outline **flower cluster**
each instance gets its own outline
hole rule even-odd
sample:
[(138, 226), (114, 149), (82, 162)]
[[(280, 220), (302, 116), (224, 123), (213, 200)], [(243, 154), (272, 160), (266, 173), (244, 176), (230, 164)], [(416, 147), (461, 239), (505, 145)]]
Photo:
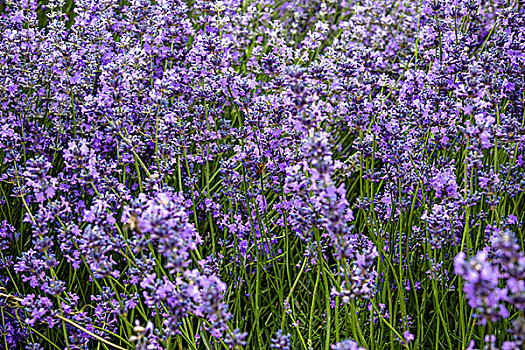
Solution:
[(355, 341), (350, 339), (346, 339), (346, 340), (339, 342), (335, 344), (331, 345), (330, 349), (335, 350), (364, 350), (364, 348), (358, 346), (358, 345)]
[[(514, 233), (509, 230), (496, 230), (490, 238), (490, 245), (466, 261), (465, 253), (459, 253), (454, 260), (455, 273), (462, 277), (464, 282), (463, 290), (470, 306), (476, 310), (475, 317), (479, 318), (480, 324), (485, 325), (489, 322), (495, 322), (509, 316), (508, 305), (514, 308), (520, 313), (520, 317), (512, 321), (512, 328), (508, 330), (513, 336), (513, 340), (504, 343), (502, 349), (521, 348), (525, 343), (525, 334), (523, 324), (523, 312), (525, 312), (525, 257)], [(494, 339), (490, 338), (490, 342), (494, 343)]]
[(482, 325), (493, 327), (485, 342), (488, 347), (522, 347), (525, 301), (522, 211), (525, 182), (525, 8), (520, 1), (440, 0), (259, 0), (2, 0), (0, 8), (0, 298), (0, 347), (46, 349), (136, 348), (150, 350), (244, 348), (378, 349), (385, 347), (461, 347), (488, 335), (468, 323), (472, 311)]

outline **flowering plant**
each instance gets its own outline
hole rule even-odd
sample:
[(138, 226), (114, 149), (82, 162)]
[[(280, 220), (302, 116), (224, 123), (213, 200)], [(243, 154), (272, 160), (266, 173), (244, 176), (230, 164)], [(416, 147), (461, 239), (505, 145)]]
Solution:
[(525, 114), (525, 8), (522, 2), (505, 0), (285, 0), (1, 0), (0, 5), (0, 349), (193, 349), (335, 349), (522, 348), (525, 340), (525, 272), (523, 214)]

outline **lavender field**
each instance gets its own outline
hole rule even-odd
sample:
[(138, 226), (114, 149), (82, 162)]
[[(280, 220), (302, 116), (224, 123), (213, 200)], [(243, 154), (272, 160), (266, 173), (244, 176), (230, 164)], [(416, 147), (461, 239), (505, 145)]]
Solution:
[(209, 350), (213, 349), (296, 350), (524, 350), (525, 342), (525, 2), (512, 0), (0, 0), (0, 350)]

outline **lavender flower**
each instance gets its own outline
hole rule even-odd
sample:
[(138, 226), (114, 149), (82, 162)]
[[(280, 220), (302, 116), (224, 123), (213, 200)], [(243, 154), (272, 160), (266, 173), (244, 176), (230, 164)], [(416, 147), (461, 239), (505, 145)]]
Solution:
[[(0, 9), (0, 294), (16, 294), (21, 303), (1, 305), (0, 347), (85, 349), (104, 345), (164, 350), (183, 348), (292, 348), (291, 337), (278, 330), (294, 327), (300, 342), (322, 349), (350, 329), (371, 344), (443, 344), (453, 349), (465, 345), (442, 328), (471, 329), (473, 340), (486, 338), (485, 347), (522, 348), (525, 293), (521, 204), (524, 187), (525, 21), (523, 4), (515, 1), (423, 0), (419, 2), (356, 0), (218, 1), (132, 0), (3, 0)], [(462, 307), (491, 332), (465, 324), (468, 317), (445, 323), (432, 312)], [(347, 339), (331, 347), (359, 349), (357, 343)], [(468, 302), (457, 305), (456, 280)], [(438, 328), (440, 332), (418, 332), (419, 339), (408, 330)], [(456, 253), (467, 245), (472, 252)], [(438, 295), (427, 299), (429, 289)]]
[(331, 345), (330, 348), (333, 350), (366, 350), (363, 348), (358, 346), (358, 344), (354, 341), (350, 339), (346, 339), (336, 344)]
[(290, 350), (291, 348), (290, 339), (291, 335), (289, 334), (285, 334), (280, 330), (278, 330), (275, 335), (275, 337), (272, 337), (271, 342), (271, 348), (273, 349), (286, 350)]
[(469, 304), (473, 308), (477, 310), (476, 316), (480, 319), (480, 323), (484, 325), (488, 322), (493, 322), (508, 316), (508, 312), (503, 302), (506, 300), (506, 290), (498, 288), (500, 273), (488, 260), (488, 254), (485, 252), (478, 252), (475, 256), (467, 261), (465, 253), (459, 253), (454, 260), (454, 265), (455, 273), (461, 276), (465, 281), (463, 289)]

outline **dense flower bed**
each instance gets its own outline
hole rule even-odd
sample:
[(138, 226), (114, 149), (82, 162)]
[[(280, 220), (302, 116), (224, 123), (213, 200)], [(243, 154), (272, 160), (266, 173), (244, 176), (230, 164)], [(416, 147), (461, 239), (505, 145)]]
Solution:
[(2, 0), (0, 8), (0, 349), (333, 349), (524, 349), (525, 343), (524, 167), (525, 115), (525, 7), (517, 1), (490, 0), (316, 0), (264, 1), (234, 0)]

